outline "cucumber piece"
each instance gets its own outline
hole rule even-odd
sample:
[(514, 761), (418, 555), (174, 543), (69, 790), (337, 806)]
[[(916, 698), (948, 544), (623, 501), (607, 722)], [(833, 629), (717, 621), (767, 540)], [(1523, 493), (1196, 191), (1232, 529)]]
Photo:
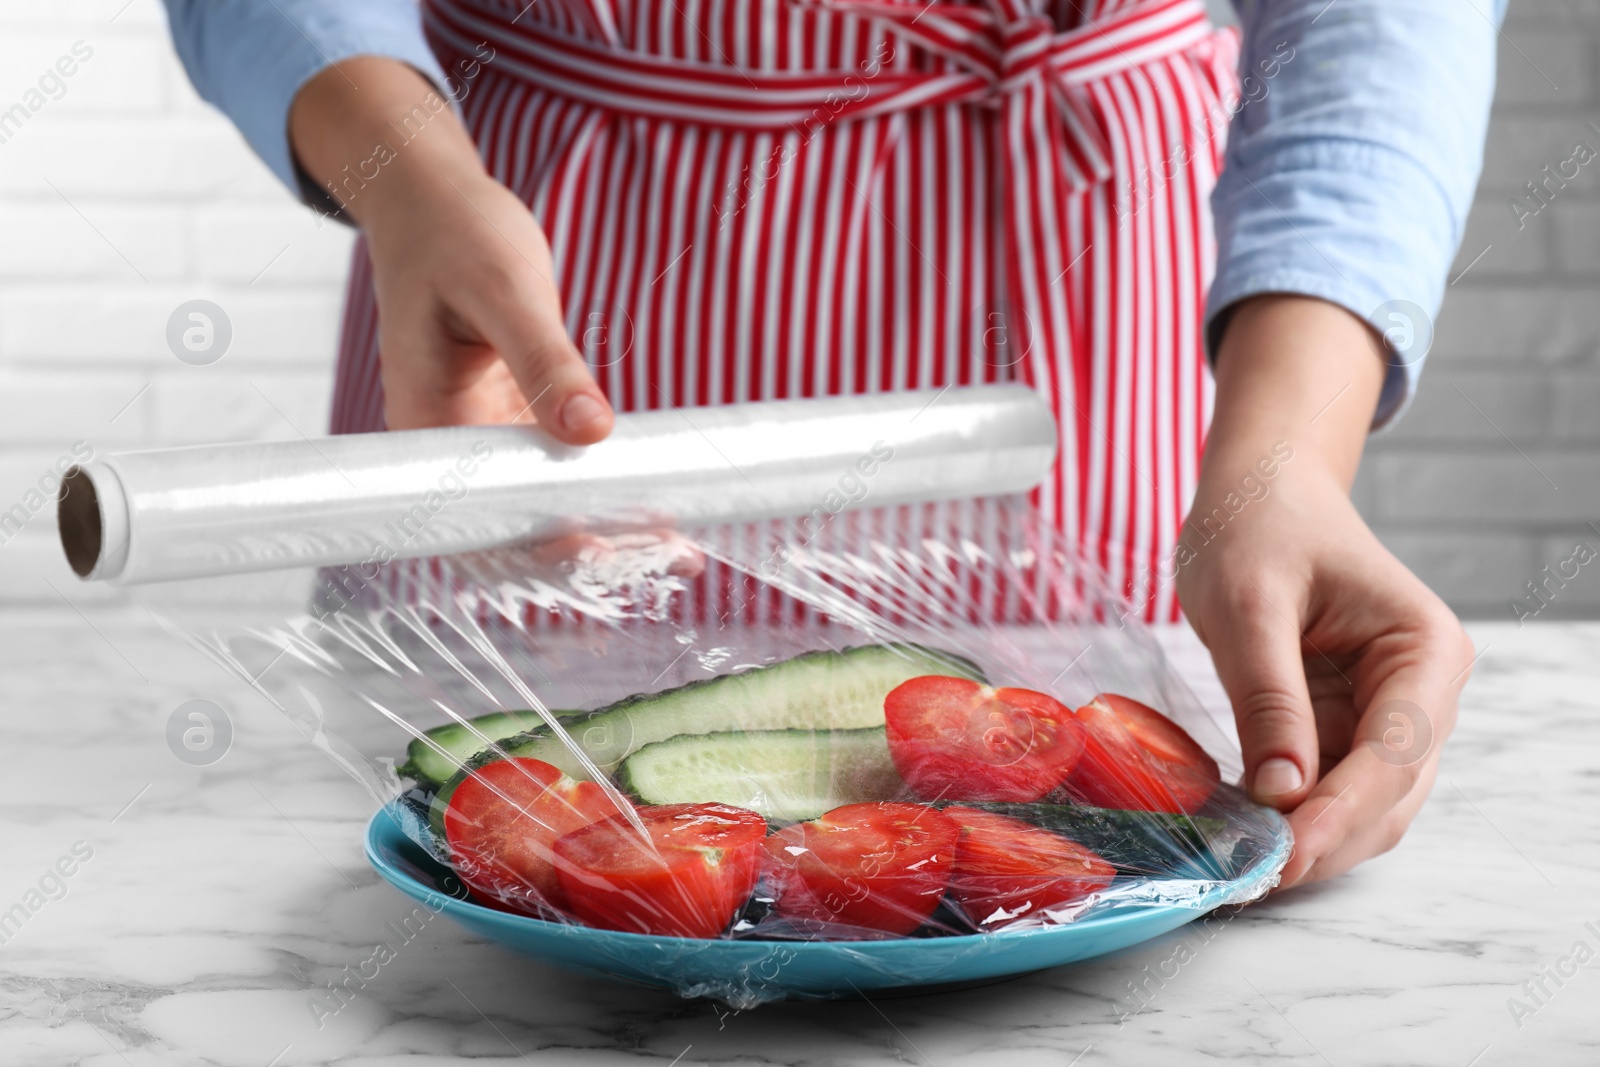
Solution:
[(964, 806), (1011, 816), (1067, 837), (1092, 850), (1125, 873), (1148, 876), (1154, 874), (1205, 879), (1232, 878), (1230, 858), (1240, 835), (1224, 818), (1045, 803), (950, 802), (940, 803), (937, 807)]
[[(882, 726), (884, 699), (893, 688), (914, 677), (939, 673), (985, 681), (979, 666), (959, 656), (910, 644), (885, 644), (809, 652), (779, 663), (698, 681), (662, 692), (629, 697), (563, 725), (603, 774), (611, 775), (626, 758), (646, 745), (684, 734), (787, 729), (834, 731)], [(500, 747), (509, 756), (541, 759), (580, 781), (590, 777), (563, 741), (545, 727), (505, 740)], [(499, 757), (493, 753), (481, 753), (438, 790), (429, 818), (436, 831), (442, 832), (443, 813), (456, 784), (472, 770)]]
[[(460, 722), (451, 722), (425, 731), (424, 735), (450, 755), (442, 754), (419, 737), (408, 744), (406, 762), (396, 769), (398, 774), (410, 777), (426, 788), (434, 789), (453, 777), (471, 757), (486, 748), (484, 741)], [(534, 710), (489, 713), (467, 720), (479, 733), (496, 742), (545, 726), (544, 720)], [(551, 713), (560, 719), (584, 715), (581, 711), (556, 710)]]
[[(957, 657), (909, 645), (880, 645), (807, 653), (780, 663), (699, 681), (663, 692), (630, 697), (567, 724), (567, 730), (604, 774), (612, 774), (625, 758), (644, 746), (682, 734), (764, 730), (846, 730), (883, 725), (886, 694), (905, 681), (926, 674), (957, 674), (982, 680), (977, 666)], [(562, 740), (543, 728), (502, 746), (509, 755), (542, 759), (578, 779), (588, 776)]]
[(909, 791), (891, 761), (884, 726), (835, 731), (779, 730), (683, 735), (646, 745), (623, 761), (617, 776), (618, 784), (644, 804), (716, 802), (754, 810), (770, 820), (791, 822), (813, 819), (838, 806), (854, 802), (910, 799)]

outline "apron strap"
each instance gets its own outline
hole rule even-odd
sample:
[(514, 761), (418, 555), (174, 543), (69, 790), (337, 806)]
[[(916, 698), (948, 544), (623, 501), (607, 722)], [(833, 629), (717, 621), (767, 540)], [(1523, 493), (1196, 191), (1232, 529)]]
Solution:
[(916, 48), (948, 59), (943, 72), (882, 68), (869, 77), (858, 71), (764, 71), (665, 58), (619, 47), (608, 0), (574, 0), (596, 19), (595, 37), (577, 37), (525, 19), (508, 20), (502, 11), (473, 0), (425, 0), (427, 28), (443, 44), (466, 55), (482, 40), (497, 48), (496, 68), (558, 95), (613, 112), (730, 129), (810, 134), (820, 126), (938, 105), (965, 104), (998, 108), (1003, 127), (1019, 136), (1047, 135), (1059, 168), (1058, 183), (1072, 193), (1109, 178), (1112, 168), (1103, 128), (1087, 89), (1097, 79), (1182, 52), (1212, 33), (1201, 0), (1141, 0), (1094, 23), (1061, 32), (1034, 7), (1042, 0), (985, 0), (981, 5), (942, 3), (917, 6), (883, 0), (798, 0), (798, 4), (854, 14)]

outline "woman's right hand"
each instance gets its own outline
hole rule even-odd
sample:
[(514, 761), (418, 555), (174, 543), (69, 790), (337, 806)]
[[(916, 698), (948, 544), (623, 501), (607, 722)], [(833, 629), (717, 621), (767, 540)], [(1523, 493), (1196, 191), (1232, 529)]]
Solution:
[(566, 331), (547, 240), (525, 205), (485, 171), (472, 141), (450, 107), (429, 108), (443, 100), (431, 84), (403, 63), (379, 57), (356, 57), (315, 75), (298, 93), (290, 114), (290, 139), (302, 167), (336, 195), (367, 236), (378, 306), (386, 421), (390, 429), (535, 420), (542, 429), (570, 444), (589, 444), (605, 438), (613, 424), (612, 411)]

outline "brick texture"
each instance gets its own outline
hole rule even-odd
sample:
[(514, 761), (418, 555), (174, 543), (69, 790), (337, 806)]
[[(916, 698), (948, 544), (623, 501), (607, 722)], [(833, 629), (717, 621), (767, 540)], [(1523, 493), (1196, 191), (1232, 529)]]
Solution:
[[(1569, 556), (1578, 539), (1600, 550), (1600, 484), (1600, 158), (1520, 226), (1507, 201), (1547, 166), (1568, 158), (1579, 141), (1600, 152), (1600, 93), (1595, 83), (1600, 47), (1600, 0), (1513, 0), (1501, 40), (1496, 99), (1482, 182), (1457, 261), (1418, 398), (1403, 424), (1374, 438), (1358, 482), (1357, 503), (1391, 549), (1465, 615), (1513, 620), (1512, 601), (1526, 597), (1526, 585)], [(1599, 559), (1549, 597), (1538, 618), (1592, 617), (1600, 611)]]
[[(0, 142), (0, 453), (0, 513), (28, 500), (44, 474), (80, 440), (99, 451), (234, 439), (292, 438), (324, 431), (331, 361), (351, 234), (300, 209), (221, 116), (197, 99), (173, 53), (159, 0), (25, 0), (0, 6), (0, 110), (17, 101), (78, 42), (93, 52), (64, 82), (66, 87)], [(66, 609), (62, 597), (84, 604), (119, 600), (118, 590), (81, 585), (67, 570), (55, 541), (53, 509), (46, 506), (15, 533), (0, 529), (0, 600)], [(165, 344), (166, 321), (178, 304), (199, 297), (222, 305), (233, 325), (233, 344), (220, 362), (199, 368), (178, 361)]]
[[(0, 512), (14, 505), (78, 439), (100, 450), (319, 433), (326, 421), (331, 357), (351, 234), (299, 210), (225, 120), (197, 99), (172, 54), (158, 0), (22, 0), (0, 6), (0, 109), (17, 100), (79, 40), (94, 51), (54, 98), (0, 145), (0, 453)], [(1513, 0), (1502, 38), (1495, 112), (1482, 185), (1455, 265), (1422, 393), (1404, 423), (1373, 439), (1354, 497), (1387, 544), (1464, 614), (1511, 619), (1511, 601), (1583, 538), (1599, 550), (1600, 458), (1600, 159), (1521, 225), (1507, 201), (1582, 141), (1599, 150), (1600, 0)], [(51, 516), (43, 510), (0, 547), (0, 600), (61, 607), (62, 594), (87, 604), (121, 595), (77, 584), (58, 557)], [(235, 336), (229, 354), (209, 368), (183, 365), (165, 347), (166, 319), (180, 302), (213, 299), (230, 315)], [(1600, 614), (1599, 560), (1553, 595), (1541, 618)], [(1224, 0), (1207, 0), (1224, 17)]]

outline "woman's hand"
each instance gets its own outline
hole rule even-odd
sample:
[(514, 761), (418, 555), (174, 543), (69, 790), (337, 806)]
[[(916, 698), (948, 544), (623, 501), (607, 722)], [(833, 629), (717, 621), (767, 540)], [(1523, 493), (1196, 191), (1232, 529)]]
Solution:
[(1245, 785), (1257, 800), (1288, 813), (1296, 842), (1281, 887), (1331, 877), (1396, 845), (1432, 787), (1443, 743), (1455, 722), (1457, 697), (1473, 662), (1473, 646), (1448, 608), (1377, 541), (1347, 496), (1385, 373), (1383, 355), (1366, 325), (1336, 306), (1309, 298), (1266, 295), (1236, 308), (1217, 357), (1217, 408), (1196, 497), (1179, 549), (1177, 587), (1184, 611), (1213, 658), (1234, 708), (1245, 760)]
[(546, 237), (517, 197), (486, 174), (470, 137), (434, 87), (404, 63), (377, 57), (357, 57), (318, 73), (298, 94), (290, 114), (290, 138), (302, 167), (331, 190), (367, 234), (378, 306), (386, 421), (391, 429), (533, 420), (559, 439), (576, 444), (594, 443), (610, 433), (612, 412), (566, 332)]

